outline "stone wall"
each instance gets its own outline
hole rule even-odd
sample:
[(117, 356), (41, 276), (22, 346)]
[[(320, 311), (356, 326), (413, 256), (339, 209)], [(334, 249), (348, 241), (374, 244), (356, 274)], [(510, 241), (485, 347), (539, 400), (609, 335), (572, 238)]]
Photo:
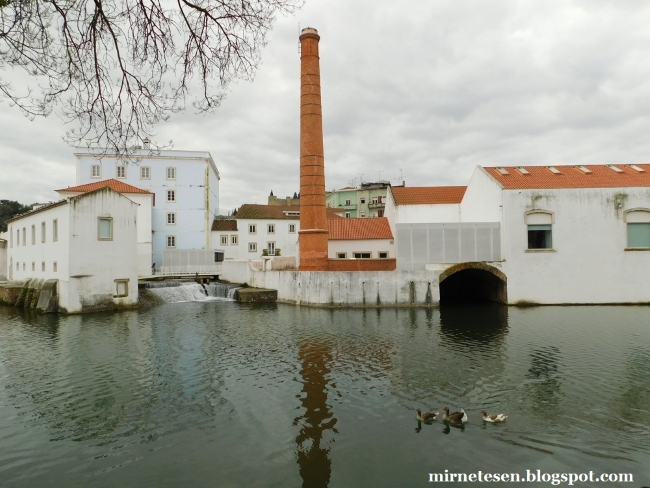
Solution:
[(277, 301), (301, 305), (328, 306), (395, 307), (410, 306), (437, 306), (439, 302), (439, 277), (441, 270), (400, 271), (266, 271), (252, 270), (246, 261), (224, 261), (220, 279), (235, 283), (244, 283), (251, 287), (277, 290)]

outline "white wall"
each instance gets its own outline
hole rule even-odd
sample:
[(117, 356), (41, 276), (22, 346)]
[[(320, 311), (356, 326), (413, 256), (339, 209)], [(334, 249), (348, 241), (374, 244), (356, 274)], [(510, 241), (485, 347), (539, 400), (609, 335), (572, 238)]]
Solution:
[[(69, 225), (69, 206), (66, 202), (60, 205), (26, 216), (8, 224), (8, 266), (12, 267), (8, 275), (9, 279), (21, 281), (34, 278), (68, 280), (70, 226)], [(53, 241), (53, 222), (55, 218), (58, 223), (58, 241)], [(44, 221), (46, 227), (45, 242), (42, 242), (41, 225)], [(36, 232), (34, 244), (32, 244), (31, 233), (32, 224)], [(23, 241), (23, 229), (25, 229), (26, 242)], [(54, 271), (54, 262), (57, 262), (57, 271)], [(45, 262), (45, 271), (42, 270), (42, 262)], [(20, 231), (20, 241), (17, 237), (17, 231)], [(34, 263), (34, 271), (32, 271), (32, 263)]]
[(250, 286), (278, 290), (278, 301), (298, 304), (360, 306), (412, 306), (435, 305), (439, 302), (438, 278), (441, 270), (423, 271), (322, 272), (276, 271), (254, 271), (248, 263), (240, 261), (223, 262), (221, 279), (235, 283), (246, 283)]
[(379, 252), (388, 252), (388, 258), (394, 259), (396, 257), (395, 252), (394, 239), (359, 239), (357, 240), (328, 240), (328, 258), (333, 259), (337, 258), (337, 253), (343, 252), (347, 253), (347, 259), (354, 258), (353, 252), (370, 252), (372, 259), (379, 259)]
[[(650, 302), (650, 287), (648, 283), (648, 271), (650, 267), (650, 251), (626, 251), (627, 231), (623, 211), (632, 208), (650, 208), (650, 191), (646, 188), (616, 188), (606, 189), (507, 190), (503, 192), (504, 218), (502, 227), (504, 235), (503, 246), (505, 261), (503, 270), (508, 279), (508, 302), (528, 301), (546, 304), (561, 303), (625, 303)], [(527, 251), (527, 228), (524, 217), (525, 212), (533, 209), (541, 209), (553, 212), (555, 221), (552, 227), (553, 251)], [(617, 195), (625, 195), (622, 209), (616, 209)]]
[[(143, 277), (151, 276), (152, 270), (152, 234), (152, 216), (154, 194), (132, 193), (123, 193), (123, 195), (138, 204), (137, 217), (138, 260), (138, 276)], [(80, 195), (84, 192), (69, 192), (64, 190), (57, 192), (64, 198), (68, 198)]]
[(500, 222), (502, 218), (501, 208), (502, 202), (502, 188), (482, 167), (477, 166), (473, 173), (460, 206), (461, 216), (461, 222)]
[[(70, 212), (70, 248), (69, 281), (60, 287), (60, 303), (69, 313), (117, 307), (136, 306), (138, 300), (137, 213), (138, 205), (120, 194), (107, 188), (86, 194), (71, 201), (69, 206)], [(113, 240), (102, 241), (98, 239), (98, 217), (111, 217), (113, 221)], [(125, 297), (113, 297), (116, 293), (116, 279), (128, 279), (129, 294)]]
[[(275, 248), (281, 250), (281, 256), (298, 256), (298, 243), (299, 219), (237, 219), (237, 231), (212, 231), (212, 243), (215, 248), (224, 249), (225, 259), (241, 260), (258, 259), (262, 256), (262, 252), (267, 246), (267, 242), (275, 242)], [(248, 252), (248, 245), (251, 241), (257, 244), (257, 252)], [(257, 229), (256, 234), (248, 234), (249, 224), (255, 224)], [(238, 234), (238, 245), (231, 245), (230, 236)], [(229, 241), (227, 246), (221, 244), (221, 235), (228, 235)], [(275, 234), (268, 234), (268, 224), (275, 225)], [(289, 233), (289, 224), (295, 225), (295, 232)]]
[[(7, 270), (8, 262), (7, 258), (8, 254), (8, 247), (9, 243), (4, 241), (0, 240), (0, 281), (4, 281), (7, 280)], [(0, 233), (0, 239), (3, 239), (9, 236), (4, 233)]]

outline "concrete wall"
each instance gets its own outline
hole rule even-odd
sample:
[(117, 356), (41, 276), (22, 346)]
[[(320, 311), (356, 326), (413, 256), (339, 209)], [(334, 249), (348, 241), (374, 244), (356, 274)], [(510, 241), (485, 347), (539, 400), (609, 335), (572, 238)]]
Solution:
[[(503, 192), (504, 211), (503, 232), (504, 272), (508, 278), (508, 295), (510, 303), (525, 301), (547, 304), (572, 303), (650, 303), (650, 289), (648, 278), (650, 267), (650, 250), (627, 250), (627, 225), (624, 220), (624, 210), (636, 208), (650, 208), (650, 188), (511, 190)], [(525, 212), (537, 209), (553, 212), (552, 237), (552, 250), (528, 250)]]
[[(439, 303), (438, 279), (441, 270), (408, 272), (390, 271), (311, 272), (289, 271), (254, 271), (245, 261), (229, 261), (223, 263), (221, 279), (236, 283), (244, 283), (257, 288), (273, 289), (278, 291), (278, 300), (283, 302), (308, 305), (333, 306), (434, 306)], [(387, 262), (393, 260), (381, 260)]]

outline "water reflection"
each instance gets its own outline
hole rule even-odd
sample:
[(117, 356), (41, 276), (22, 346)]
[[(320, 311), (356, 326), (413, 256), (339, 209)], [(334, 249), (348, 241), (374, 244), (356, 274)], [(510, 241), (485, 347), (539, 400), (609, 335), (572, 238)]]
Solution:
[(555, 416), (557, 412), (561, 387), (559, 368), (559, 363), (560, 351), (556, 346), (546, 346), (546, 347), (534, 349), (530, 354), (530, 366), (525, 377), (532, 381), (527, 382), (525, 386), (526, 395), (533, 402), (528, 405), (535, 409), (537, 415), (546, 416)]
[(296, 437), (297, 460), (303, 488), (326, 488), (329, 484), (332, 470), (331, 461), (329, 455), (334, 434), (338, 433), (335, 427), (337, 419), (333, 417), (331, 406), (327, 403), (329, 376), (331, 370), (330, 365), (332, 358), (329, 347), (312, 340), (303, 340), (298, 344), (299, 348), (298, 356), (301, 364), (300, 374), (303, 384), (301, 402), (305, 412), (294, 420), (294, 425), (302, 426)]

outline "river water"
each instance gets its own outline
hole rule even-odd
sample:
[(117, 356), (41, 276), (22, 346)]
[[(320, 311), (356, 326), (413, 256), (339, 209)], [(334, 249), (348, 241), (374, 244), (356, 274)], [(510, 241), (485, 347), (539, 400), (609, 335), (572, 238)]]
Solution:
[[(38, 315), (0, 307), (0, 487), (408, 487), (431, 486), (428, 473), (537, 473), (632, 473), (634, 484), (583, 483), (578, 486), (650, 486), (650, 307), (545, 307), (522, 309), (485, 305), (432, 309), (321, 309), (276, 305), (251, 306), (223, 300), (163, 304), (145, 310), (77, 316)], [(444, 406), (468, 411), (469, 421), (463, 430), (438, 421), (428, 425), (416, 422), (414, 408), (439, 410)], [(478, 411), (510, 415), (506, 424), (484, 424)]]

